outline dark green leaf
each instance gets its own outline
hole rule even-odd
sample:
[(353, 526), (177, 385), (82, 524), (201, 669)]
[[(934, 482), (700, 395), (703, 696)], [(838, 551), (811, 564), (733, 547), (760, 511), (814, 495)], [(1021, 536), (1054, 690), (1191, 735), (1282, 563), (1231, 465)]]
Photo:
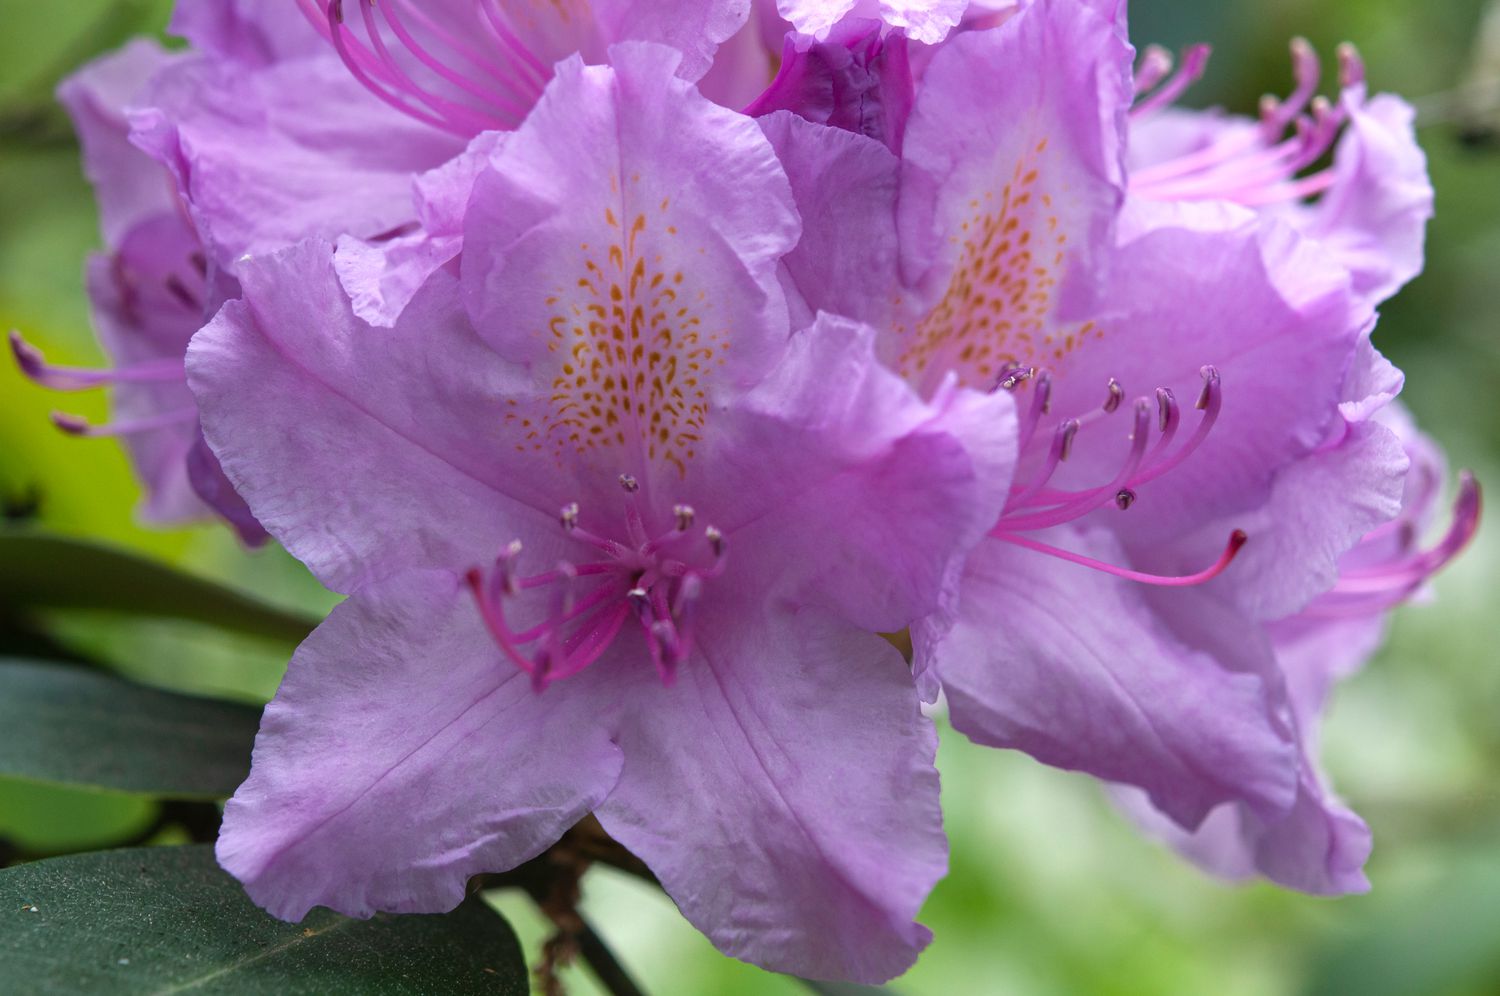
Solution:
[(819, 996), (894, 996), (893, 991), (882, 987), (869, 986), (844, 982), (810, 980), (806, 979), (799, 979), (807, 989)]
[(111, 851), (51, 859), (0, 871), (0, 975), (19, 991), (43, 993), (231, 993), (241, 996), (296, 994), (380, 996), (421, 993), (526, 995), (528, 982), (519, 945), (506, 920), (475, 898), (445, 916), (380, 916), (368, 921), (347, 919), (320, 909), (296, 925), (279, 922), (255, 907), (235, 881), (216, 866), (210, 847), (198, 846)]
[(193, 621), (243, 633), (300, 642), (320, 620), (290, 613), (230, 589), (121, 550), (89, 542), (27, 532), (0, 532), (0, 604), (14, 607), (99, 609)]
[(259, 708), (184, 696), (136, 685), (84, 668), (0, 658), (0, 776), (175, 798), (212, 798), (230, 795), (248, 773), (251, 748), (259, 721)]

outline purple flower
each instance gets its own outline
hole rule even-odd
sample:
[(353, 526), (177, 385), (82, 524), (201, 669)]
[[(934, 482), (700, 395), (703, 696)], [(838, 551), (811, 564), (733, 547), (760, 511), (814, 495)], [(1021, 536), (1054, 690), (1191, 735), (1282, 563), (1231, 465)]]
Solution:
[(769, 87), (744, 110), (748, 115), (759, 116), (786, 109), (805, 119), (871, 137), (898, 151), (912, 99), (912, 79), (905, 35), (884, 33), (878, 21), (850, 20), (832, 29), (824, 41), (807, 35), (787, 34), (777, 75)]
[[(958, 605), (914, 627), (918, 676), (928, 696), (945, 690), (954, 727), (982, 743), (1025, 750), (1045, 762), (1142, 788), (1156, 808), (1189, 830), (1225, 803), (1273, 823), (1296, 807), (1308, 762), (1276, 656), (1254, 651), (1262, 622), (1295, 613), (1336, 580), (1341, 555), (1398, 511), (1407, 461), (1397, 437), (1371, 418), (1400, 388), (1400, 376), (1369, 345), (1373, 303), (1350, 253), (1292, 212), (1320, 213), (1328, 198), (1278, 211), (1148, 200), (1126, 168), (1126, 150), (1139, 110), (1122, 15), (1114, 6), (1059, 0), (1026, 6), (997, 28), (954, 34), (923, 68), (899, 160), (876, 143), (848, 134), (838, 154), (871, 178), (866, 196), (827, 180), (830, 143), (806, 141), (807, 123), (767, 119), (805, 215), (827, 219), (814, 252), (787, 260), (795, 308), (839, 310), (883, 328), (882, 355), (924, 394), (957, 375), (962, 384), (1014, 393), (1020, 409), (1018, 469), (1003, 513), (966, 564)], [(1369, 168), (1348, 173), (1342, 195), (1358, 202), (1382, 176)], [(862, 248), (858, 261), (822, 259), (831, 245)], [(843, 271), (861, 271), (853, 301)]]
[(75, 436), (120, 436), (147, 491), (141, 513), (148, 522), (175, 524), (200, 518), (212, 510), (229, 522), (248, 545), (260, 544), (267, 537), (225, 479), (200, 433), (194, 399), (186, 384), (183, 358), (189, 339), (227, 296), (237, 293), (234, 282), (213, 268), (174, 194), (170, 178), (156, 163), (129, 144), (125, 110), (155, 73), (177, 61), (152, 43), (139, 41), (84, 68), (61, 85), (58, 96), (72, 116), (83, 148), (85, 171), (95, 187), (106, 251), (88, 261), (87, 288), (97, 334), (114, 367), (98, 370), (56, 367), (16, 332), (10, 334), (11, 349), (24, 374), (41, 385), (61, 392), (111, 387), (114, 422), (94, 426), (72, 415), (55, 414), (56, 425)]
[[(1140, 98), (1130, 112), (1130, 192), (1140, 200), (1178, 205), (1208, 202), (1273, 214), (1329, 249), (1350, 272), (1356, 292), (1377, 305), (1421, 271), (1426, 224), (1433, 214), (1433, 194), (1423, 154), (1415, 139), (1412, 107), (1389, 93), (1369, 97), (1363, 64), (1352, 45), (1339, 48), (1340, 94), (1335, 103), (1318, 96), (1321, 66), (1310, 44), (1299, 38), (1291, 46), (1297, 88), (1285, 99), (1266, 98), (1258, 119), (1175, 108), (1175, 102), (1206, 69), (1208, 46), (1191, 47), (1174, 75), (1170, 54), (1153, 46), (1142, 56), (1134, 82)], [(1310, 170), (1332, 151), (1332, 165)]]
[(314, 235), (340, 242), (339, 272), (361, 318), (390, 326), (428, 275), (454, 257), (460, 242), (432, 226), (422, 174), (433, 171), (440, 180), (494, 141), (493, 133), (518, 127), (543, 90), (557, 60), (576, 52), (595, 62), (615, 40), (638, 39), (669, 43), (685, 54), (679, 73), (692, 80), (707, 72), (717, 46), (745, 23), (746, 9), (732, 0), (638, 4), (616, 0), (572, 1), (523, 8), (464, 0), (370, 2), (366, 0), (298, 0), (301, 14), (243, 0), (198, 0), (181, 8), (173, 24), (203, 54), (159, 75), (136, 118), (134, 139), (173, 171), (199, 228), (220, 264), (230, 268), (245, 253), (265, 253)]
[(1272, 652), (1287, 684), (1287, 696), (1304, 751), (1297, 803), (1282, 817), (1268, 821), (1240, 805), (1228, 805), (1211, 813), (1193, 833), (1161, 817), (1138, 792), (1118, 790), (1118, 799), (1133, 818), (1208, 871), (1237, 880), (1258, 874), (1304, 891), (1333, 893), (1362, 892), (1369, 888), (1362, 868), (1371, 848), (1369, 828), (1328, 790), (1311, 750), (1333, 683), (1357, 671), (1383, 642), (1390, 610), (1419, 592), (1428, 579), (1458, 555), (1477, 531), (1480, 514), (1480, 490), (1470, 474), (1461, 475), (1452, 522), (1440, 540), (1426, 551), (1416, 544), (1434, 519), (1445, 465), (1436, 444), (1416, 430), (1406, 412), (1393, 404), (1379, 418), (1400, 436), (1411, 463), (1399, 516), (1372, 531), (1341, 559), (1339, 582), (1296, 615), (1270, 623), (1256, 645), (1260, 653)]
[(783, 169), (754, 121), (713, 105), (677, 76), (677, 54), (639, 42), (611, 50), (611, 68), (564, 61), (531, 116), (477, 175), (467, 210), (462, 276), (435, 272), (391, 330), (357, 320), (337, 284), (328, 244), (315, 242), (242, 265), (244, 294), (194, 339), (187, 363), (211, 444), (263, 523), (327, 584), (351, 595), (297, 653), (261, 727), (251, 776), (227, 806), (218, 857), (262, 906), (293, 920), (318, 903), (351, 914), (451, 909), (472, 873), (506, 869), (536, 855), (587, 812), (655, 871), (686, 916), (726, 952), (776, 970), (877, 982), (905, 970), (930, 935), (911, 920), (946, 864), (933, 759), (936, 741), (902, 659), (878, 636), (934, 609), (965, 551), (992, 521), (1010, 476), (1015, 425), (1011, 398), (946, 387), (925, 402), (876, 361), (873, 330), (828, 315), (793, 335), (776, 270), (801, 228)]

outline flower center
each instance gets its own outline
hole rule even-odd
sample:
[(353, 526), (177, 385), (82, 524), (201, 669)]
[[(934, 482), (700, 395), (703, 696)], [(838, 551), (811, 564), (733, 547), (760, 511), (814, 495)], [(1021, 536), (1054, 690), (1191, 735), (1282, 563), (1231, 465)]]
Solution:
[[(1319, 61), (1310, 44), (1298, 37), (1291, 46), (1296, 87), (1287, 100), (1264, 99), (1258, 123), (1225, 128), (1222, 136), (1202, 147), (1135, 171), (1130, 179), (1130, 193), (1154, 200), (1229, 200), (1251, 207), (1308, 199), (1328, 190), (1337, 178), (1332, 167), (1300, 177), (1331, 150), (1349, 119), (1349, 107), (1363, 101), (1364, 67), (1356, 50), (1350, 44), (1339, 47), (1340, 78), (1344, 96), (1335, 105), (1317, 95), (1321, 72)], [(1137, 74), (1137, 92), (1141, 97), (1130, 114), (1137, 121), (1171, 105), (1202, 75), (1209, 55), (1208, 46), (1194, 46), (1186, 52), (1181, 69), (1171, 73), (1171, 56), (1159, 47), (1147, 50)]]
[[(578, 673), (600, 659), (632, 620), (641, 633), (649, 656), (664, 684), (672, 684), (678, 667), (692, 655), (695, 614), (706, 583), (725, 569), (726, 539), (714, 526), (696, 529), (696, 512), (687, 504), (672, 507), (672, 527), (651, 537), (638, 502), (639, 486), (634, 478), (626, 474), (619, 479), (626, 496), (624, 521), (615, 538), (584, 529), (578, 504), (566, 505), (558, 515), (563, 530), (588, 549), (590, 559), (560, 562), (551, 570), (528, 576), (521, 575), (522, 544), (515, 540), (500, 554), (488, 575), (476, 566), (466, 576), (484, 622), (505, 656), (530, 677), (539, 692), (552, 682)], [(507, 613), (507, 603), (527, 603), (543, 617), (528, 629), (515, 626)]]

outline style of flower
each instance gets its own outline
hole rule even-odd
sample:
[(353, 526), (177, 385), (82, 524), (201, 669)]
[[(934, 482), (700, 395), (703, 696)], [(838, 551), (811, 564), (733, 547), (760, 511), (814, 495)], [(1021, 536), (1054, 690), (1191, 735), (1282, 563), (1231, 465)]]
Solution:
[[(924, 394), (956, 374), (963, 384), (1015, 394), (1020, 417), (1018, 470), (1004, 511), (966, 565), (956, 611), (936, 614), (913, 629), (918, 674), (929, 697), (944, 690), (954, 726), (981, 743), (1022, 749), (1045, 762), (1140, 788), (1168, 818), (1191, 830), (1218, 806), (1240, 806), (1270, 824), (1302, 804), (1306, 754), (1274, 656), (1248, 652), (1262, 623), (1294, 613), (1335, 582), (1341, 555), (1398, 512), (1407, 460), (1396, 437), (1371, 417), (1400, 389), (1400, 377), (1369, 344), (1374, 299), (1337, 232), (1307, 223), (1337, 195), (1339, 232), (1356, 230), (1378, 170), (1343, 168), (1317, 203), (1280, 206), (1148, 199), (1126, 164), (1136, 120), (1156, 112), (1149, 96), (1140, 104), (1121, 12), (1108, 5), (1060, 0), (1024, 5), (998, 28), (955, 33), (924, 65), (898, 159), (878, 143), (848, 133), (839, 149), (845, 172), (873, 178), (855, 192), (828, 178), (831, 144), (808, 141), (817, 126), (784, 113), (764, 119), (805, 213), (831, 220), (784, 264), (796, 308), (840, 311), (883, 328), (882, 355)], [(1314, 892), (1337, 889), (1325, 867), (1288, 883)], [(863, 248), (857, 259), (829, 258), (832, 245)]]
[(776, 269), (801, 229), (783, 167), (754, 121), (714, 105), (680, 78), (676, 52), (639, 42), (611, 49), (608, 67), (563, 61), (533, 112), (472, 183), (460, 276), (435, 272), (391, 330), (354, 317), (332, 269), (331, 246), (317, 241), (241, 264), (244, 293), (194, 339), (187, 365), (211, 444), (265, 526), (328, 585), (351, 595), (300, 649), (263, 721), (250, 777), (227, 806), (218, 856), (260, 905), (293, 920), (318, 903), (354, 915), (451, 909), (473, 873), (509, 868), (541, 852), (587, 812), (650, 866), (687, 917), (728, 954), (803, 976), (880, 981), (905, 970), (930, 935), (912, 919), (946, 863), (933, 760), (936, 740), (902, 658), (879, 636), (929, 612), (1004, 498), (1015, 450), (1012, 398), (946, 386), (925, 402), (876, 360), (874, 330), (828, 315), (793, 334)]
[(139, 41), (86, 67), (63, 83), (58, 95), (71, 115), (84, 151), (85, 168), (98, 200), (106, 251), (88, 261), (87, 287), (96, 333), (114, 366), (102, 370), (54, 366), (16, 331), (9, 333), (12, 353), (23, 373), (39, 385), (61, 392), (111, 388), (114, 421), (98, 426), (70, 414), (53, 415), (58, 428), (78, 436), (119, 436), (147, 492), (140, 513), (150, 523), (176, 524), (200, 518), (213, 511), (227, 521), (247, 545), (262, 543), (267, 536), (229, 485), (200, 432), (194, 400), (186, 384), (183, 359), (189, 339), (234, 289), (233, 281), (212, 267), (173, 193), (169, 177), (158, 165), (129, 143), (126, 110), (155, 73), (176, 60), (151, 42)]

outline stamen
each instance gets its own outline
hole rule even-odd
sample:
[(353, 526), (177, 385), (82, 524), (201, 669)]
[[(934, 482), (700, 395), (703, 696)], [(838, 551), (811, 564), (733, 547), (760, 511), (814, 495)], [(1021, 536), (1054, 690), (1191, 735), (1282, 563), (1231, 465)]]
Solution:
[[(297, 0), (304, 15), (330, 43), (353, 76), (375, 96), (398, 111), (437, 129), (466, 138), (490, 128), (514, 128), (525, 118), (551, 74), (506, 23), (508, 16), (501, 7), (476, 0), (471, 39), (452, 29), (409, 0), (359, 0), (361, 35), (347, 21), (343, 0)], [(409, 58), (402, 59), (386, 41), (387, 31)], [(462, 95), (462, 102), (443, 96), (443, 92)]]
[(1189, 46), (1184, 52), (1181, 65), (1176, 72), (1151, 95), (1137, 102), (1130, 112), (1131, 117), (1144, 116), (1173, 104), (1204, 74), (1212, 51), (1211, 47), (1205, 44)]
[[(1339, 47), (1339, 79), (1344, 92), (1337, 108), (1316, 94), (1322, 74), (1316, 53), (1305, 39), (1297, 38), (1291, 44), (1295, 89), (1284, 101), (1270, 96), (1261, 99), (1259, 126), (1242, 128), (1205, 148), (1134, 172), (1130, 180), (1131, 193), (1157, 200), (1222, 199), (1253, 207), (1310, 199), (1327, 191), (1338, 179), (1330, 168), (1299, 179), (1298, 174), (1314, 165), (1335, 146), (1348, 120), (1351, 109), (1364, 100), (1364, 68), (1357, 52), (1348, 45)], [(1293, 135), (1282, 138), (1290, 128)]]
[(1103, 412), (1111, 414), (1118, 410), (1124, 399), (1125, 393), (1118, 381), (1112, 377), (1108, 384), (1108, 396), (1103, 406)]
[(103, 437), (136, 435), (177, 426), (195, 421), (198, 416), (197, 408), (189, 407), (155, 415), (100, 424), (93, 424), (78, 416), (61, 412), (51, 412), (51, 419), (57, 428), (67, 434), (80, 437)]
[[(493, 574), (487, 581), (478, 567), (465, 575), (483, 621), (507, 660), (530, 676), (536, 691), (590, 666), (604, 654), (632, 616), (637, 620), (648, 654), (663, 681), (671, 684), (677, 668), (691, 656), (693, 622), (705, 582), (723, 573), (725, 541), (719, 530), (709, 526), (703, 533), (706, 544), (690, 541), (688, 532), (696, 513), (687, 505), (673, 506), (675, 529), (650, 543), (634, 537), (627, 543), (595, 536), (579, 526), (579, 504), (571, 503), (561, 510), (558, 518), (570, 537), (609, 553), (605, 559), (587, 563), (559, 562), (553, 569), (528, 577), (519, 577), (517, 567), (522, 545), (514, 540), (496, 558)], [(526, 630), (517, 630), (506, 619), (505, 601), (530, 593), (528, 604), (534, 605), (543, 589), (549, 589), (547, 616)], [(641, 519), (634, 492), (627, 489), (630, 499), (625, 528), (633, 533)]]
[(1131, 581), (1159, 587), (1189, 587), (1206, 583), (1224, 572), (1243, 547), (1249, 537), (1242, 531), (1235, 529), (1220, 557), (1213, 565), (1195, 574), (1175, 577), (1150, 574), (1123, 568), (1017, 535), (1001, 533), (991, 535), (1002, 541)]
[(1472, 473), (1466, 470), (1461, 472), (1458, 493), (1454, 503), (1453, 520), (1447, 532), (1433, 548), (1377, 567), (1344, 572), (1332, 590), (1332, 594), (1343, 595), (1374, 594), (1395, 595), (1399, 601), (1408, 596), (1460, 554), (1476, 535), (1482, 515), (1482, 491)]
[[(1200, 371), (1205, 381), (1196, 405), (1204, 413), (1192, 438), (1174, 449), (1173, 445), (1182, 418), (1172, 390), (1160, 387), (1155, 394), (1156, 423), (1160, 433), (1154, 446), (1146, 449), (1151, 425), (1151, 403), (1144, 398), (1136, 400), (1132, 445), (1124, 464), (1109, 485), (1078, 491), (1057, 490), (1046, 487), (1061, 463), (1069, 457), (1080, 423), (1072, 419), (1059, 425), (1041, 469), (1028, 483), (1014, 485), (1004, 513), (995, 527), (994, 533), (1016, 533), (1051, 527), (1075, 519), (1111, 502), (1120, 510), (1127, 510), (1137, 501), (1140, 487), (1176, 468), (1203, 444), (1212, 430), (1222, 406), (1221, 380), (1215, 367), (1206, 366)], [(1116, 380), (1110, 379), (1111, 393), (1105, 409), (1118, 408), (1116, 392), (1123, 393)]]
[(1146, 46), (1135, 73), (1134, 87), (1137, 98), (1153, 89), (1169, 76), (1175, 64), (1174, 56), (1169, 50), (1159, 45)]
[(92, 369), (58, 366), (47, 363), (42, 352), (26, 340), (18, 331), (12, 330), (8, 336), (13, 355), (23, 375), (40, 386), (59, 391), (81, 391), (114, 384), (137, 383), (167, 383), (185, 380), (184, 362), (180, 359), (162, 359), (109, 369)]

